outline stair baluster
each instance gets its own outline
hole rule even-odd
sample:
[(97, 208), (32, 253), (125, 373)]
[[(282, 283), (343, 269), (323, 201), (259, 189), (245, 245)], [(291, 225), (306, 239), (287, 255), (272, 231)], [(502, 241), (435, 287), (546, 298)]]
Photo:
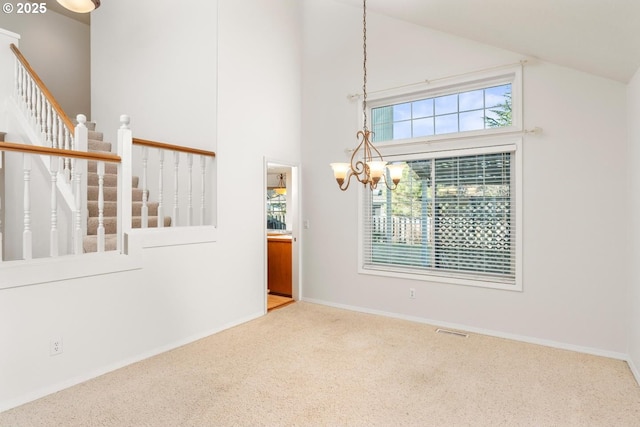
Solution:
[(158, 150), (159, 158), (159, 179), (158, 210), (157, 217), (160, 219), (157, 222), (157, 227), (160, 228), (164, 227), (164, 221), (160, 220), (162, 218), (164, 218), (163, 192), (163, 186), (164, 164), (164, 150)]
[(206, 157), (201, 155), (200, 158), (201, 180), (201, 192), (200, 215), (200, 225), (205, 225), (205, 196), (206, 174)]
[(50, 237), (50, 257), (58, 257), (58, 244), (59, 240), (57, 222), (58, 222), (57, 211), (57, 182), (59, 158), (51, 155), (49, 167), (51, 184), (50, 205), (51, 214)]
[(148, 157), (148, 147), (142, 147), (142, 165), (143, 163), (142, 172), (142, 197), (141, 220), (141, 228), (148, 228), (148, 192), (147, 179)]
[(187, 198), (188, 196), (187, 211), (187, 226), (191, 226), (193, 217), (193, 204), (192, 199), (193, 199), (192, 195), (193, 191), (193, 154), (188, 152), (187, 156), (188, 170), (188, 191)]
[(98, 186), (98, 217), (97, 240), (97, 252), (104, 252), (105, 248), (105, 239), (104, 216), (104, 185), (105, 163), (101, 161), (97, 162)]
[[(70, 134), (68, 129), (64, 126), (60, 117), (57, 117), (58, 125), (60, 132), (61, 138), (60, 142), (61, 146), (59, 147), (67, 150), (74, 149), (80, 150), (80, 148), (73, 146), (73, 142)], [(67, 181), (70, 182), (72, 174), (72, 172), (69, 158), (64, 158), (64, 174)]]
[(174, 164), (174, 200), (172, 224), (174, 226), (178, 224), (179, 218), (178, 219), (179, 211), (179, 167), (180, 153), (176, 151), (173, 152)]
[[(0, 150), (0, 263), (2, 263), (4, 259), (3, 246), (3, 229), (4, 231), (2, 220), (4, 216), (3, 203), (5, 203), (4, 198), (4, 153)], [(0, 131), (0, 141), (4, 141), (4, 133)]]
[(53, 106), (49, 105), (50, 113), (48, 118), (49, 124), (48, 123), (49, 139), (49, 146), (53, 148), (59, 148), (58, 129), (58, 125), (57, 127), (58, 122), (54, 115), (53, 115), (51, 110)]
[(23, 193), (23, 207), (24, 211), (23, 222), (23, 260), (32, 260), (32, 232), (30, 227), (31, 223), (31, 205), (30, 196), (31, 174), (31, 158), (29, 154), (23, 154), (23, 186), (24, 184)]

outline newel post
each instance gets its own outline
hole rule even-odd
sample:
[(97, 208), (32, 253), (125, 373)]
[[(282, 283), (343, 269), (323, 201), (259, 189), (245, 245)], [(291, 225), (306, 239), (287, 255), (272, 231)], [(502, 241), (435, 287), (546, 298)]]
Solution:
[[(83, 250), (83, 239), (87, 232), (87, 160), (74, 158), (71, 162), (72, 184), (75, 203), (73, 221), (73, 241), (74, 255), (82, 254)], [(75, 128), (75, 150), (84, 152), (88, 151), (88, 130), (86, 126), (86, 115), (80, 114), (76, 116), (78, 124)]]
[(122, 254), (128, 251), (124, 246), (123, 238), (126, 233), (130, 233), (131, 229), (132, 215), (132, 133), (130, 127), (130, 117), (126, 115), (120, 115), (120, 121), (121, 125), (118, 131), (118, 154), (121, 158), (120, 167), (118, 173), (118, 188), (117, 195), (118, 217), (118, 230), (117, 245), (118, 249)]

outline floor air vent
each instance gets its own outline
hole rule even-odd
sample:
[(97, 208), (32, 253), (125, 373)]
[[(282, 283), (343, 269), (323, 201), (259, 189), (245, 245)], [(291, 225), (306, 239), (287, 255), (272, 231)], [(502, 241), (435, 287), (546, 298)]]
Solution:
[(452, 335), (467, 338), (468, 336), (469, 335), (461, 332), (444, 329), (439, 328), (436, 330), (436, 334), (437, 333)]

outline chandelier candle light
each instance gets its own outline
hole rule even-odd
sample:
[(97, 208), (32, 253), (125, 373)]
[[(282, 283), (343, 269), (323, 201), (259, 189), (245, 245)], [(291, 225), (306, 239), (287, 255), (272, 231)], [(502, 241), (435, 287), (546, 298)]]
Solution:
[[(357, 132), (357, 138), (360, 142), (353, 152), (350, 163), (331, 163), (335, 178), (341, 190), (345, 191), (349, 186), (350, 181), (353, 176), (366, 187), (367, 185), (372, 190), (376, 189), (378, 182), (382, 179), (389, 190), (396, 189), (401, 178), (404, 164), (387, 164), (380, 152), (370, 141), (373, 134), (368, 130), (367, 121), (367, 71), (366, 4), (366, 0), (363, 0), (363, 96), (362, 106), (364, 119), (363, 124), (363, 129)], [(393, 184), (391, 186), (387, 180), (386, 169)]]

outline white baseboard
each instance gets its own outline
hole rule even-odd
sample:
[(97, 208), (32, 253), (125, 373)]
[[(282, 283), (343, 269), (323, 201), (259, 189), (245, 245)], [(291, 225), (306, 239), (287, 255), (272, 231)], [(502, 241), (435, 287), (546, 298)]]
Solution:
[(11, 400), (0, 402), (0, 412), (6, 411), (41, 398), (54, 393), (71, 387), (116, 370), (191, 343), (263, 316), (265, 312), (261, 311), (226, 324), (203, 333), (194, 335), (154, 349), (124, 360), (107, 365), (81, 375), (43, 388)]
[[(363, 307), (340, 304), (322, 300), (310, 298), (302, 298), (302, 301), (359, 312), (378, 315), (421, 323), (443, 328), (452, 329), (517, 341), (588, 354), (610, 358), (629, 362), (628, 354), (581, 346), (549, 340), (542, 339), (516, 334), (511, 334), (498, 331), (475, 327), (467, 325), (444, 322), (426, 318), (411, 316), (371, 309)], [(638, 374), (635, 379), (639, 379)]]
[(640, 372), (631, 357), (628, 357), (627, 362), (631, 371), (635, 378), (635, 379), (639, 386), (640, 386)]

